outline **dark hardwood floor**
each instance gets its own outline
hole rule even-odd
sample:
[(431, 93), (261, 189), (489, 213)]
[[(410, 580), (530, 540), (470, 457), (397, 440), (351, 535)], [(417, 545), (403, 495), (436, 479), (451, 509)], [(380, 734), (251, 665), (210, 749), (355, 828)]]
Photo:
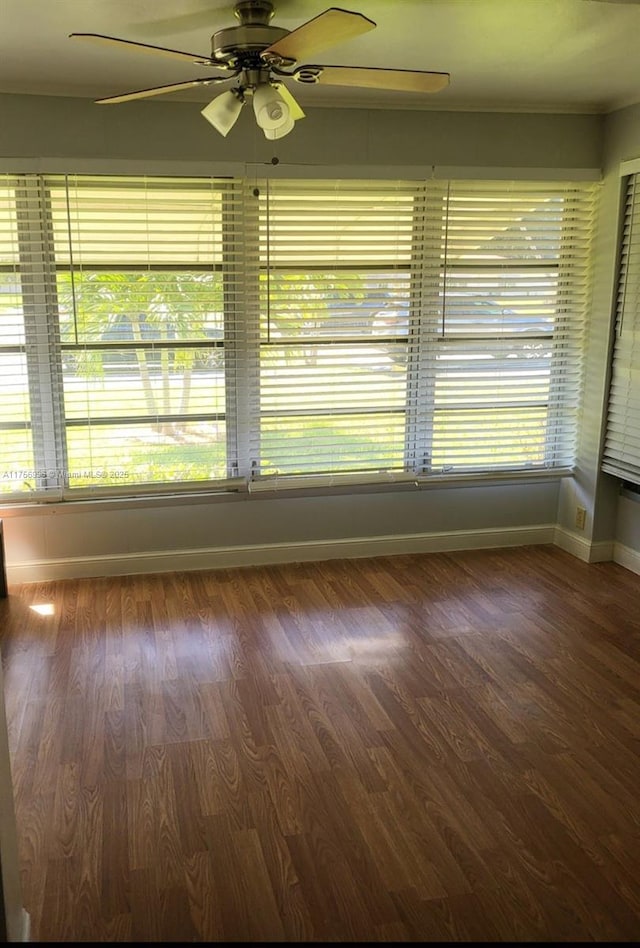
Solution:
[(640, 577), (612, 563), (587, 565), (550, 546), (201, 572), (94, 579), (14, 586), (0, 606), (1, 640), (24, 899), (34, 941), (638, 941), (640, 934)]

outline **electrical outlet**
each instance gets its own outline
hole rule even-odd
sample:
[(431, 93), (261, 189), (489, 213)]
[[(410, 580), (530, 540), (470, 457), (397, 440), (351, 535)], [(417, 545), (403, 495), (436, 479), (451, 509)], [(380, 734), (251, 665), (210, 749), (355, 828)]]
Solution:
[(581, 530), (585, 528), (586, 518), (586, 508), (577, 505), (575, 515), (575, 524), (576, 528)]

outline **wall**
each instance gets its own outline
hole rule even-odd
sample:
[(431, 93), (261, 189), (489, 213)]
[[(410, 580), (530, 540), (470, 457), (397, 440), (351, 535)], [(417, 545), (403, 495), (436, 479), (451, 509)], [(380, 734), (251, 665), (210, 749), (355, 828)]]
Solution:
[[(593, 115), (530, 114), (309, 108), (293, 133), (277, 143), (268, 142), (257, 127), (250, 109), (245, 109), (228, 138), (222, 138), (200, 115), (201, 104), (160, 101), (141, 101), (103, 107), (83, 99), (0, 94), (0, 159), (13, 157), (35, 159), (64, 159), (64, 170), (78, 170), (76, 159), (101, 160), (117, 171), (119, 162), (141, 162), (140, 171), (151, 162), (210, 162), (208, 174), (218, 173), (218, 162), (269, 162), (276, 151), (281, 163), (311, 165), (381, 165), (491, 167), (581, 169), (600, 169), (602, 117)], [(4, 169), (20, 170), (5, 160)]]
[[(600, 558), (598, 551), (611, 552), (615, 531), (617, 489), (610, 479), (599, 473), (599, 462), (604, 417), (607, 402), (609, 354), (611, 337), (617, 256), (620, 195), (620, 182), (616, 167), (616, 172), (609, 171), (604, 178), (600, 195), (594, 242), (592, 281), (592, 294), (584, 360), (584, 380), (575, 477), (561, 484), (558, 522), (564, 530), (574, 534), (574, 538), (585, 546), (586, 559)], [(585, 507), (587, 514), (585, 529), (578, 536), (575, 530), (575, 514), (577, 506)]]
[(174, 570), (432, 550), (455, 549), (553, 541), (558, 489), (557, 480), (525, 485), (506, 484), (477, 487), (453, 487), (424, 490), (278, 498), (252, 497), (246, 494), (197, 502), (190, 499), (139, 502), (126, 505), (101, 502), (7, 509), (3, 511), (9, 582), (54, 578)]
[[(277, 145), (278, 174), (311, 174), (315, 166), (338, 174), (403, 173), (514, 177), (567, 176), (582, 172), (597, 177), (601, 164), (602, 117), (581, 115), (310, 109), (291, 135), (279, 143), (267, 143), (247, 109), (227, 139), (223, 139), (199, 116), (200, 104), (139, 101), (118, 106), (99, 106), (84, 100), (51, 97), (0, 95), (0, 170), (155, 172), (220, 174), (233, 164), (270, 162)], [(581, 538), (572, 537), (569, 519), (557, 536), (559, 479), (525, 481), (492, 481), (481, 485), (279, 498), (243, 494), (195, 502), (187, 498), (131, 504), (112, 502), (0, 510), (5, 523), (9, 583), (44, 578), (337, 556), (559, 540), (582, 556)]]

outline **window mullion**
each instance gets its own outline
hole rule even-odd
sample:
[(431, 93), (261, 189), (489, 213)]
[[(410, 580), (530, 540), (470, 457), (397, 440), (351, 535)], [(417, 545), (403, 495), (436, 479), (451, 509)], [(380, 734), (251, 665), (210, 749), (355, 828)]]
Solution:
[(50, 205), (47, 188), (42, 177), (23, 178), (16, 192), (17, 226), (20, 254), (20, 266), (31, 418), (37, 488), (52, 490), (63, 486), (67, 466), (64, 430), (64, 410), (62, 365), (58, 319), (56, 269)]
[(406, 454), (408, 470), (421, 475), (431, 471), (435, 400), (435, 380), (437, 368), (437, 334), (441, 317), (440, 285), (441, 277), (441, 243), (439, 231), (434, 239), (433, 229), (435, 222), (443, 221), (442, 202), (439, 185), (432, 187), (426, 184), (417, 192), (414, 202), (414, 234), (411, 273), (411, 311), (407, 374)]
[(224, 269), (225, 349), (226, 359), (225, 374), (226, 398), (228, 475), (250, 478), (254, 474), (259, 458), (259, 353), (258, 331), (259, 321), (259, 282), (258, 215), (256, 198), (249, 187), (240, 185), (241, 192), (228, 199), (223, 219)]

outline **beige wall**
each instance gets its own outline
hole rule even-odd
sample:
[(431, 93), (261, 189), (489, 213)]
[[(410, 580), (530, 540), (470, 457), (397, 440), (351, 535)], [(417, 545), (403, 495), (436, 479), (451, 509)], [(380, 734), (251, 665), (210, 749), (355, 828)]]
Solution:
[(269, 162), (275, 153), (283, 164), (322, 165), (394, 165), (538, 168), (600, 168), (602, 117), (591, 115), (528, 114), (310, 108), (291, 135), (276, 143), (267, 142), (247, 108), (228, 137), (222, 139), (200, 115), (200, 104), (144, 101), (102, 107), (84, 99), (13, 95), (0, 95), (0, 157), (63, 158), (75, 164), (78, 159), (121, 161), (211, 162), (209, 173), (218, 173), (216, 163)]
[[(267, 143), (247, 110), (226, 140), (222, 138), (200, 117), (198, 104), (154, 101), (102, 107), (81, 99), (0, 95), (0, 170), (26, 170), (200, 173), (221, 174), (227, 167), (271, 161), (276, 146), (280, 164), (271, 171), (288, 175), (320, 172), (357, 175), (397, 173), (516, 177), (566, 176), (584, 171), (593, 177), (601, 170), (602, 116), (467, 112), (310, 109), (291, 135), (279, 143)], [(543, 481), (491, 482), (480, 485), (363, 493), (350, 496), (311, 496), (281, 499), (246, 494), (204, 502), (183, 501), (128, 505), (117, 503), (4, 511), (9, 581), (52, 575), (78, 575), (283, 559), (525, 542), (551, 542), (558, 515), (559, 479)], [(598, 424), (586, 427), (580, 473), (586, 494), (595, 498), (594, 455)], [(596, 413), (601, 409), (605, 369), (600, 350), (591, 357)], [(594, 341), (606, 332), (607, 316), (603, 302)], [(604, 249), (601, 296), (605, 300), (609, 255)], [(565, 522), (570, 533), (572, 501), (567, 500)], [(562, 488), (563, 496), (571, 496), (572, 488)], [(595, 501), (583, 501), (592, 512)]]

